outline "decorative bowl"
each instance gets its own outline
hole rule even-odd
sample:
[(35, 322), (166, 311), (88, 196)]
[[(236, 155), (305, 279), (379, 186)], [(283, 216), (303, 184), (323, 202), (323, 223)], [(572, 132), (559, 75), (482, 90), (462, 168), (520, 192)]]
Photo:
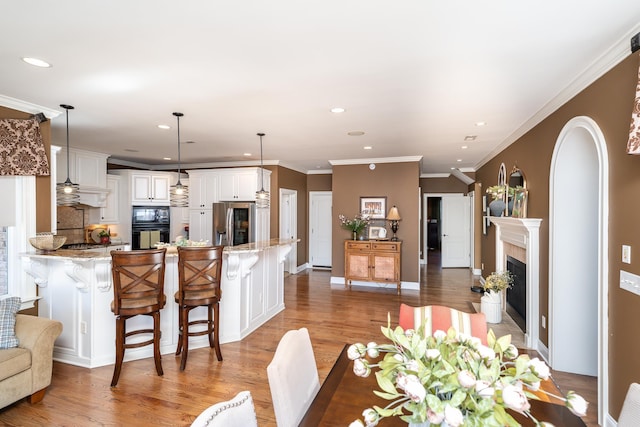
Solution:
[(67, 237), (55, 235), (51, 233), (39, 233), (34, 237), (30, 237), (29, 240), (30, 244), (35, 248), (39, 250), (48, 251), (53, 251), (58, 249), (66, 243)]

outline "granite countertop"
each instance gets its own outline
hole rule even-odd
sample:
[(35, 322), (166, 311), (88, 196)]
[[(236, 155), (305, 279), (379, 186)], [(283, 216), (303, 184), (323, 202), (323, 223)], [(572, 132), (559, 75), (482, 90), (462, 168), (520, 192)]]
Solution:
[[(93, 260), (111, 259), (110, 253), (105, 246), (105, 253), (83, 250), (61, 249), (54, 251), (39, 251), (19, 254), (22, 256), (37, 258), (48, 258), (52, 257), (61, 258), (70, 258), (78, 260), (84, 260), (88, 261)], [(239, 253), (256, 252), (273, 247), (288, 245), (300, 241), (300, 239), (281, 239), (275, 238), (267, 241), (256, 242), (235, 246), (226, 246), (223, 252), (230, 253)], [(167, 249), (167, 256), (173, 257), (177, 255), (177, 248), (173, 246)]]

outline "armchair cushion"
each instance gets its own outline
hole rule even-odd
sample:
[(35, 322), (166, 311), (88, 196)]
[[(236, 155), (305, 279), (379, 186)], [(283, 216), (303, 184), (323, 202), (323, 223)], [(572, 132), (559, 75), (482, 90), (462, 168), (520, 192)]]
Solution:
[(19, 341), (15, 333), (16, 314), (20, 308), (21, 300), (19, 297), (8, 297), (0, 299), (0, 349), (6, 349), (18, 347)]

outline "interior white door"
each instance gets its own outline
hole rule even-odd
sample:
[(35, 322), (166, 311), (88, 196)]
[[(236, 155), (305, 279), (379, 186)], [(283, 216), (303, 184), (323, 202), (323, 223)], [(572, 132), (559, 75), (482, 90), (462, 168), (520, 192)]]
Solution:
[[(279, 237), (283, 239), (297, 239), (297, 191), (283, 188), (284, 189), (280, 189), (280, 224)], [(284, 270), (292, 274), (297, 273), (297, 254), (296, 245), (292, 245), (292, 249), (286, 256), (284, 264)]]
[(310, 262), (313, 267), (331, 267), (331, 263), (332, 252), (331, 248), (332, 234), (331, 220), (332, 216), (332, 193), (328, 191), (309, 192), (310, 213), (309, 224), (310, 224), (309, 235), (309, 258)]
[(442, 211), (441, 222), (442, 226), (441, 247), (441, 266), (444, 268), (459, 267), (470, 267), (470, 201), (469, 197), (461, 195), (442, 195)]

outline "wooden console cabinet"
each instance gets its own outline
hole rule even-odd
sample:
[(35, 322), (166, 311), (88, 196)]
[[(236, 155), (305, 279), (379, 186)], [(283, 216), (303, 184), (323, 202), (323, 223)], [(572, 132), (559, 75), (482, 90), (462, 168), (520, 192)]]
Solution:
[(397, 241), (361, 241), (347, 240), (345, 243), (345, 287), (350, 287), (352, 280), (361, 281), (387, 283), (396, 283), (399, 295), (401, 287), (400, 275), (401, 247), (401, 242)]

